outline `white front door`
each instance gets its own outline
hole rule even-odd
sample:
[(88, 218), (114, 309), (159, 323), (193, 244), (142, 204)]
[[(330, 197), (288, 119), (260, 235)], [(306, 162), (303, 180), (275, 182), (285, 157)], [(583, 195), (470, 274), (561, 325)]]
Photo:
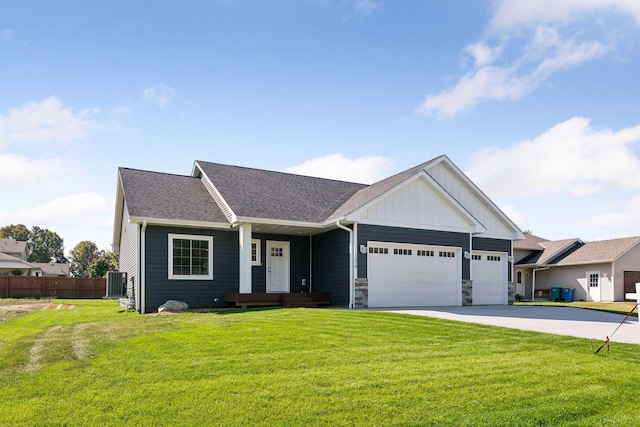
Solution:
[(592, 301), (597, 302), (601, 301), (600, 284), (600, 275), (598, 270), (593, 272), (587, 272), (587, 287), (588, 301)]
[(267, 270), (266, 287), (267, 292), (289, 292), (290, 288), (289, 277), (289, 266), (290, 262), (289, 253), (290, 243), (279, 241), (267, 241), (266, 244), (266, 266)]

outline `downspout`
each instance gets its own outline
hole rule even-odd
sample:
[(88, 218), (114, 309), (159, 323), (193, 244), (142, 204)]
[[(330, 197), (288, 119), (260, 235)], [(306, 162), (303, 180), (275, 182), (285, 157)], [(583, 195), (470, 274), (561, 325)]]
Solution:
[(140, 305), (141, 309), (140, 310), (141, 314), (146, 314), (146, 234), (147, 222), (146, 218), (143, 222), (141, 230), (141, 272), (140, 277), (138, 281), (140, 288), (140, 293), (139, 293), (141, 301)]
[(355, 293), (354, 284), (354, 274), (353, 245), (353, 231), (340, 223), (340, 220), (337, 220), (336, 223), (337, 227), (341, 228), (349, 233), (349, 309), (355, 308), (354, 297)]
[(542, 271), (550, 269), (550, 267), (545, 267), (543, 268), (533, 269), (532, 286), (532, 301), (535, 301), (535, 297), (536, 279), (536, 272), (538, 271)]

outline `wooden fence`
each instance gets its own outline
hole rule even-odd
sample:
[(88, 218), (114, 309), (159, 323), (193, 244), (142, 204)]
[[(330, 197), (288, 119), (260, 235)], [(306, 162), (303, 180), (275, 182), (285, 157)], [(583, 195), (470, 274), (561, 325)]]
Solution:
[(46, 277), (21, 276), (0, 276), (0, 298), (46, 298), (51, 297), (75, 299), (77, 298), (86, 299), (103, 298), (106, 294), (106, 279), (102, 278)]

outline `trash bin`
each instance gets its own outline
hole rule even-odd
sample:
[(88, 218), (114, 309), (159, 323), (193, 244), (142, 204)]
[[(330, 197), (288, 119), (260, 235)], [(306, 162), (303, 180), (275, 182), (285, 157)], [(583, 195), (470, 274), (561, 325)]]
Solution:
[(563, 297), (566, 302), (573, 302), (574, 300), (574, 288), (562, 288)]
[(550, 296), (550, 301), (559, 301), (562, 297), (562, 288), (560, 287), (551, 287), (550, 289), (550, 293), (549, 298)]

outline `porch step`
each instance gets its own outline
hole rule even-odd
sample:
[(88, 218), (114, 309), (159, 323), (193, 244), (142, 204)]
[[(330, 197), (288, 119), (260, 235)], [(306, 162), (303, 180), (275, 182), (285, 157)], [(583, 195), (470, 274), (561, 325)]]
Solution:
[(314, 299), (312, 295), (308, 293), (293, 293), (289, 294), (282, 294), (282, 305), (285, 307), (294, 307), (317, 308), (318, 304)]

